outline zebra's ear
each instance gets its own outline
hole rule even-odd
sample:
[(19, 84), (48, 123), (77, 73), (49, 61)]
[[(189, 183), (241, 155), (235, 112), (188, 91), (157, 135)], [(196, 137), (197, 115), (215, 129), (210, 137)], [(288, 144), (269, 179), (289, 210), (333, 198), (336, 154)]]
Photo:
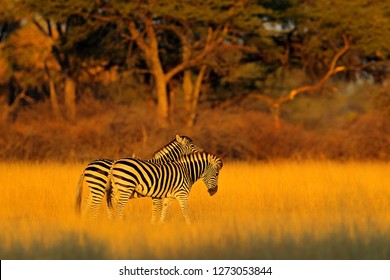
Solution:
[(185, 142), (184, 140), (181, 136), (177, 135), (176, 136), (176, 141), (182, 144), (186, 143)]
[(208, 154), (208, 161), (211, 165), (216, 166), (217, 166), (217, 162), (215, 156), (211, 154)]

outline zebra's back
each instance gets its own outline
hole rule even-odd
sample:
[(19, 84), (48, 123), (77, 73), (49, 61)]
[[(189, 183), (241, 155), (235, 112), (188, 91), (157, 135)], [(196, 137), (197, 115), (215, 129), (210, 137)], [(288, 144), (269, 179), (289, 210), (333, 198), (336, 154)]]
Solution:
[(84, 172), (84, 176), (86, 179), (87, 183), (91, 184), (93, 189), (93, 186), (99, 186), (101, 191), (102, 187), (103, 189), (104, 190), (108, 181), (108, 175), (110, 171), (110, 169), (114, 161), (110, 159), (99, 159), (93, 161), (87, 165)]

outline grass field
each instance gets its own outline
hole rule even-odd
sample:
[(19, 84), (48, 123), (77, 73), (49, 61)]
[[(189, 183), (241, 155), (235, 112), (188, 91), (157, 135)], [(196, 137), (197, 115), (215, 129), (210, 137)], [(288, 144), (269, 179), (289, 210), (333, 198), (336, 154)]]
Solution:
[(183, 221), (177, 201), (170, 210), (165, 225), (150, 225), (151, 200), (147, 198), (131, 200), (126, 209), (125, 221), (108, 221), (103, 214), (99, 220), (81, 220), (75, 213), (76, 184), (84, 166), (79, 164), (35, 163), (0, 163), (1, 182), (0, 197), (0, 259), (390, 259), (390, 163), (361, 163), (357, 162), (341, 163), (323, 161), (319, 162), (226, 163), (221, 171), (218, 192), (213, 198), (209, 196), (203, 183), (199, 182), (192, 189), (189, 202), (190, 212), (194, 224), (187, 226)]

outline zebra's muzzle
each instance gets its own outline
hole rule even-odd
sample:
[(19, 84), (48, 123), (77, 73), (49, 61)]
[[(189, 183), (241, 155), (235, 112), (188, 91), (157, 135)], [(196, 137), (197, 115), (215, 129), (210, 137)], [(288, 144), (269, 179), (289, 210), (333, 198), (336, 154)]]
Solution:
[(208, 191), (210, 195), (211, 196), (212, 196), (217, 192), (218, 188), (219, 187), (216, 187), (208, 189)]

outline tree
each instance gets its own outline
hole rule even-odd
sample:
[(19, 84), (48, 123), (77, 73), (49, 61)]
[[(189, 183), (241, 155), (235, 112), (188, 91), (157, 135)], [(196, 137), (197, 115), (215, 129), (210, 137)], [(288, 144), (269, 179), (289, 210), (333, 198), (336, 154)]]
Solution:
[[(255, 69), (261, 69), (264, 64), (264, 58), (252, 60), (252, 71), (245, 74), (244, 80), (252, 81), (252, 87), (248, 86), (244, 96), (239, 96), (238, 99), (255, 98), (270, 106), (274, 115), (275, 127), (279, 128), (280, 108), (282, 104), (292, 101), (294, 97), (301, 94), (320, 90), (335, 73), (345, 72), (343, 76), (338, 75), (339, 78), (350, 79), (360, 76), (364, 73), (369, 73), (368, 65), (372, 65), (373, 61), (380, 62), (386, 60), (390, 53), (390, 33), (389, 6), (382, 1), (367, 1), (363, 0), (353, 1), (342, 0), (338, 1), (291, 1), (283, 7), (279, 16), (273, 17), (271, 23), (266, 28), (271, 31), (275, 31), (272, 37), (278, 50), (274, 55), (274, 59), (265, 64), (264, 78), (259, 77), (256, 81), (252, 78), (256, 77)], [(291, 85), (287, 88), (282, 87), (286, 72), (292, 69), (303, 69), (309, 78), (299, 84)], [(244, 76), (241, 70), (250, 68), (242, 68), (242, 63), (240, 67), (236, 68), (236, 80)], [(270, 79), (280, 86), (268, 88)]]
[[(194, 2), (184, 1), (144, 1), (137, 3), (129, 3), (125, 1), (111, 1), (112, 6), (105, 6), (102, 13), (97, 14), (96, 17), (104, 21), (112, 21), (120, 19), (124, 28), (122, 36), (129, 41), (134, 41), (142, 54), (148, 71), (152, 73), (157, 100), (157, 112), (162, 125), (166, 126), (169, 118), (170, 106), (168, 85), (173, 78), (183, 73), (183, 85), (184, 99), (190, 116), (194, 114), (201, 84), (207, 65), (210, 65), (216, 51), (225, 44), (234, 42), (233, 37), (237, 37), (240, 32), (245, 29), (257, 29), (261, 28), (262, 21), (260, 17), (264, 11), (262, 7), (250, 1), (231, 1), (227, 0)], [(175, 45), (178, 54), (167, 54), (170, 59), (164, 59), (163, 54), (169, 44)], [(191, 76), (195, 69), (199, 71), (194, 81)], [(193, 122), (194, 117), (190, 117), (189, 123)]]
[(52, 54), (53, 40), (46, 36), (44, 36), (34, 24), (30, 22), (26, 22), (25, 24), (11, 35), (7, 41), (5, 49), (8, 55), (7, 56), (14, 70), (12, 75), (15, 80), (22, 89), (25, 92), (32, 88), (43, 88), (48, 82), (50, 93), (50, 100), (55, 117), (60, 118), (61, 114), (59, 103), (54, 82), (54, 72), (58, 72), (60, 69)]
[(344, 62), (348, 68), (349, 74), (358, 74), (365, 70), (363, 65), (370, 61), (375, 60), (379, 61), (385, 59), (390, 53), (390, 18), (389, 16), (390, 8), (386, 1), (377, 0), (373, 1), (360, 0), (354, 1), (343, 0), (331, 1), (320, 0), (318, 1), (301, 1), (295, 8), (296, 27), (293, 36), (296, 44), (290, 46), (299, 57), (303, 66), (312, 77), (321, 76), (325, 69), (326, 61), (330, 61), (334, 53), (343, 43), (342, 37), (348, 37), (350, 41), (351, 49), (344, 58)]
[[(64, 81), (64, 94), (65, 114), (68, 121), (73, 122), (76, 120), (76, 105), (77, 79), (80, 74), (81, 68), (81, 64), (78, 58), (79, 53), (76, 47), (77, 43), (83, 40), (89, 35), (91, 31), (88, 27), (87, 22), (88, 16), (95, 7), (95, 3), (91, 1), (66, 1), (64, 0), (46, 1), (24, 0), (25, 3), (31, 13), (31, 20), (45, 36), (49, 38), (53, 41), (52, 50), (52, 54), (60, 68), (61, 73)], [(55, 87), (53, 79), (49, 69), (47, 67), (47, 75), (49, 79), (51, 92), (54, 96)]]
[(248, 97), (255, 98), (264, 102), (272, 108), (274, 119), (274, 125), (277, 130), (281, 129), (280, 128), (280, 108), (283, 104), (293, 100), (297, 95), (312, 91), (318, 91), (322, 89), (331, 76), (346, 70), (346, 66), (336, 65), (343, 55), (348, 51), (350, 47), (348, 39), (344, 36), (344, 46), (336, 52), (330, 64), (326, 73), (314, 84), (308, 85), (304, 85), (294, 89), (290, 90), (287, 95), (283, 95), (275, 99), (271, 97), (264, 95), (260, 93), (252, 93), (248, 94)]
[(12, 89), (12, 66), (9, 61), (6, 49), (6, 43), (10, 35), (20, 27), (21, 16), (17, 8), (18, 1), (0, 0), (0, 4), (2, 8), (0, 12), (0, 91), (0, 122), (5, 123), (9, 118), (9, 116), (17, 110), (22, 100), (27, 98), (25, 91), (15, 92)]

